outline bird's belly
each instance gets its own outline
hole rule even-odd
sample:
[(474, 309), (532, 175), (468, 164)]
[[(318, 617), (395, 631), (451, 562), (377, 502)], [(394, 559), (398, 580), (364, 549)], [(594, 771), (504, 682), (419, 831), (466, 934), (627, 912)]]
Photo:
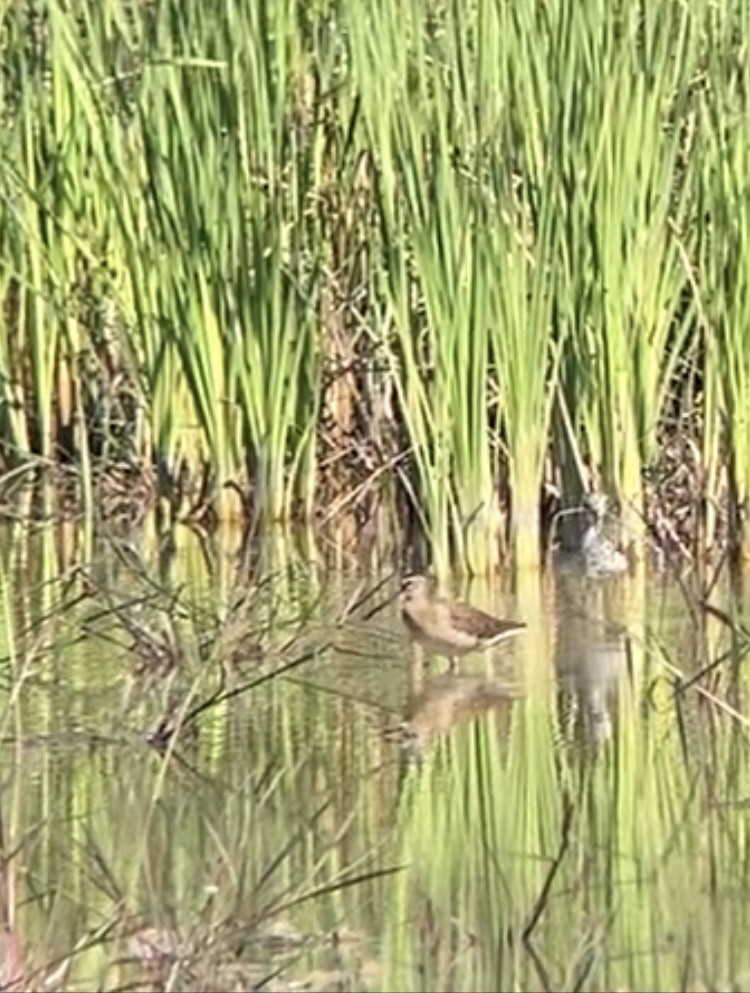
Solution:
[(455, 636), (445, 637), (433, 632), (428, 632), (421, 629), (415, 632), (417, 639), (425, 650), (435, 654), (449, 656), (464, 654), (476, 648), (477, 642), (476, 637), (457, 632)]

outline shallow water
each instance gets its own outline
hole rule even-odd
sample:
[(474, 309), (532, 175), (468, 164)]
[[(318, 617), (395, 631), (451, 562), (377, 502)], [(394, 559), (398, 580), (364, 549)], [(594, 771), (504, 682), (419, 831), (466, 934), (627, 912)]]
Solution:
[[(2, 820), (7, 920), (23, 947), (32, 988), (86, 989), (601, 990), (746, 988), (750, 980), (748, 846), (750, 796), (744, 635), (695, 608), (696, 596), (661, 577), (638, 576), (598, 583), (564, 573), (455, 588), (475, 604), (528, 622), (527, 634), (491, 654), (466, 658), (457, 677), (448, 677), (441, 659), (417, 666), (394, 603), (366, 616), (396, 590), (394, 579), (350, 613), (346, 609), (377, 586), (383, 575), (325, 573), (275, 547), (249, 569), (229, 543), (206, 550), (186, 531), (171, 550), (143, 537), (134, 552), (84, 534), (4, 532)], [(710, 601), (731, 614), (743, 601), (717, 586)], [(718, 659), (719, 663), (695, 684), (676, 692), (676, 686)], [(243, 589), (249, 598), (232, 616), (227, 608)], [(179, 734), (163, 734), (193, 712)], [(87, 585), (70, 570), (86, 568)]]

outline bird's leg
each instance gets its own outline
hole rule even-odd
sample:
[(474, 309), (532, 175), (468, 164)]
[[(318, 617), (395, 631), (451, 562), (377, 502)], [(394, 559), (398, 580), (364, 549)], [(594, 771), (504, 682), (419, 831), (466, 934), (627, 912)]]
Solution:
[(420, 646), (416, 648), (409, 670), (408, 689), (409, 699), (413, 700), (422, 689), (424, 678), (424, 673), (426, 662)]
[(454, 674), (458, 673), (458, 660), (456, 656), (449, 656), (449, 673)]
[(494, 673), (494, 666), (493, 651), (485, 652), (485, 672), (486, 678), (490, 679)]

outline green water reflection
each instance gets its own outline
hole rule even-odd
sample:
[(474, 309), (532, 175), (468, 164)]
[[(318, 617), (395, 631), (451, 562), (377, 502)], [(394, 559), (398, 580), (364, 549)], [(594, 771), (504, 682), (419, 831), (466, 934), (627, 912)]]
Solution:
[[(345, 611), (383, 577), (354, 569), (334, 574), (278, 551), (250, 564), (230, 542), (206, 551), (188, 531), (168, 550), (143, 537), (135, 554), (72, 531), (3, 533), (3, 721), (2, 812), (5, 916), (23, 943), (32, 988), (86, 989), (605, 990), (747, 988), (750, 983), (749, 788), (745, 637), (717, 617), (693, 614), (686, 594), (675, 582), (639, 577), (598, 585), (570, 575), (525, 576), (491, 587), (476, 582), (459, 589), (475, 603), (529, 622), (528, 636), (485, 658), (467, 658), (457, 678), (447, 678), (440, 660), (418, 671), (394, 603), (368, 618), (369, 608), (395, 590), (395, 580), (351, 614)], [(134, 620), (166, 639), (177, 665), (147, 659), (128, 625)], [(154, 734), (227, 690), (173, 738)], [(710, 601), (741, 620), (742, 601), (717, 586)], [(714, 669), (678, 694), (674, 687), (717, 659)], [(228, 607), (243, 590), (249, 599), (229, 618)], [(510, 700), (497, 687), (513, 687), (523, 696)], [(393, 728), (413, 733), (405, 748)], [(249, 686), (284, 666), (284, 674)]]

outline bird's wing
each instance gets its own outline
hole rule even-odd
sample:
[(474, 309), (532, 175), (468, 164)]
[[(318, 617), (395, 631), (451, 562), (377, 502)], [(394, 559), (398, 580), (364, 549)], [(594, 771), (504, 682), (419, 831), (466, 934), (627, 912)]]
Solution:
[(523, 622), (503, 620), (493, 616), (479, 609), (470, 607), (465, 604), (459, 602), (450, 605), (451, 621), (454, 625), (469, 631), (481, 640), (498, 639), (518, 632), (526, 626)]

